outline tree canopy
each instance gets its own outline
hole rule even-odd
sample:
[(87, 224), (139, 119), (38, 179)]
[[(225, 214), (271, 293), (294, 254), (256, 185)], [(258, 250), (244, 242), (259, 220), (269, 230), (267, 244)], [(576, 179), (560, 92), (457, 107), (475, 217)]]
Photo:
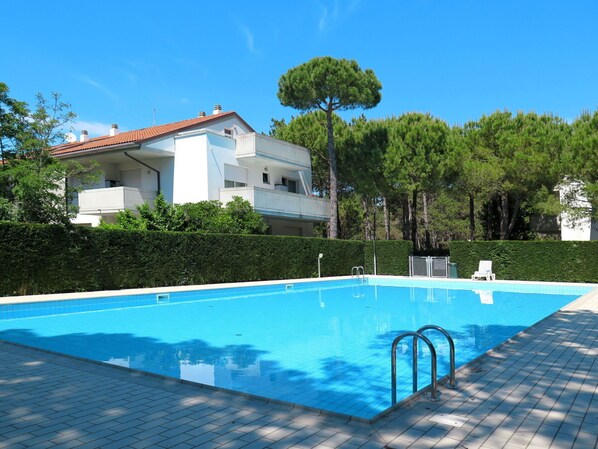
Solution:
[(329, 173), (330, 208), (329, 231), (329, 238), (338, 238), (338, 178), (337, 157), (334, 142), (334, 133), (333, 112), (339, 110), (347, 110), (359, 108), (368, 109), (377, 105), (381, 99), (381, 84), (371, 69), (362, 70), (355, 60), (337, 59), (328, 56), (314, 58), (307, 62), (291, 69), (280, 77), (279, 84), (278, 97), (282, 105), (290, 106), (303, 111), (309, 111), (319, 109), (326, 114), (327, 136), (327, 146)]
[[(32, 112), (26, 103), (10, 98), (7, 85), (0, 82), (0, 146), (2, 153), (0, 176), (0, 219), (39, 223), (70, 224), (70, 220), (78, 210), (72, 203), (72, 198), (86, 183), (93, 182), (99, 175), (94, 164), (84, 166), (74, 161), (62, 162), (52, 157), (48, 151), (51, 146), (64, 142), (65, 138), (65, 128), (76, 116), (71, 110), (69, 104), (62, 101), (60, 93), (52, 93), (49, 101), (42, 94), (37, 94), (35, 107)], [(77, 176), (82, 182), (80, 187), (69, 186), (64, 180), (71, 176)]]

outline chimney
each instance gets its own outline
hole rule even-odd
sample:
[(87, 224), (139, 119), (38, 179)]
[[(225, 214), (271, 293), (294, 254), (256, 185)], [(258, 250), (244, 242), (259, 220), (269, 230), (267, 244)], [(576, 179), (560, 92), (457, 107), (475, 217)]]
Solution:
[(113, 124), (111, 125), (110, 136), (112, 137), (118, 135), (119, 133), (118, 125), (117, 124)]
[(82, 130), (81, 132), (79, 141), (82, 142), (87, 142), (89, 139), (88, 131), (86, 130)]
[(214, 106), (213, 115), (217, 115), (221, 113), (222, 112), (222, 108), (220, 104), (217, 104)]
[(200, 111), (198, 117), (206, 117), (206, 115), (205, 111), (201, 111), (201, 113)]

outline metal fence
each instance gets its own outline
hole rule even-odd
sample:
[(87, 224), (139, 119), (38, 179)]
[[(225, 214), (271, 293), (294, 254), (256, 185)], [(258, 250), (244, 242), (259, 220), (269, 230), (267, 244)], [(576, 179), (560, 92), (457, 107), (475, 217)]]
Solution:
[(415, 256), (409, 256), (409, 268), (410, 276), (439, 277), (449, 278), (449, 257)]

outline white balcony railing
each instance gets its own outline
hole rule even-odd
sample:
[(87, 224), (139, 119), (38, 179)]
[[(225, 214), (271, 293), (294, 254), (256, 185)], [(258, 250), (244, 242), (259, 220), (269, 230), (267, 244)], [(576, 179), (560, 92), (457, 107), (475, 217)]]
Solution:
[(232, 200), (235, 195), (248, 201), (254, 208), (258, 212), (265, 216), (274, 217), (297, 219), (309, 221), (327, 221), (329, 216), (329, 200), (305, 195), (275, 190), (256, 187), (242, 187), (238, 188), (228, 188), (220, 189), (220, 201), (224, 204)]
[(146, 191), (132, 187), (120, 186), (122, 187), (102, 188), (85, 190), (79, 193), (79, 213), (85, 215), (99, 215), (112, 214), (127, 209), (135, 210), (136, 206), (146, 202), (152, 202), (156, 197), (157, 191)]
[(250, 158), (261, 158), (273, 162), (277, 162), (295, 169), (311, 169), (311, 164), (310, 153), (306, 148), (260, 134), (250, 133), (236, 136), (236, 155), (237, 159)]

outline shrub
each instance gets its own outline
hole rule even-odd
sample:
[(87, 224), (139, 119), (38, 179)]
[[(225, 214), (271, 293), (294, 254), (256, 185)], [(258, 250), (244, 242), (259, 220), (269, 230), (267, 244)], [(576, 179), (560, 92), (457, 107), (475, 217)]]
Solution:
[(492, 260), (497, 279), (549, 281), (574, 282), (598, 282), (598, 241), (484, 241), (476, 242), (454, 241), (449, 244), (451, 261), (457, 263), (460, 277), (469, 277), (477, 268), (480, 260)]

